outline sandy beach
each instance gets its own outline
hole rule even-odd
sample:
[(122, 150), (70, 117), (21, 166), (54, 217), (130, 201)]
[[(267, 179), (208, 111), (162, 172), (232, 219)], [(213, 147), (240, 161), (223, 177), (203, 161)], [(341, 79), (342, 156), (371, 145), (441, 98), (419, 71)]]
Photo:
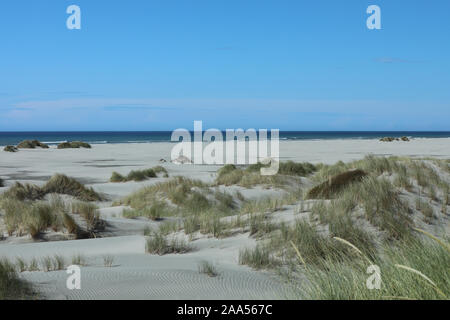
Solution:
[[(6, 182), (0, 192), (4, 192), (16, 182), (42, 185), (54, 174), (61, 173), (74, 178), (106, 197), (106, 201), (98, 202), (100, 215), (107, 226), (102, 238), (60, 241), (34, 241), (27, 237), (6, 237), (0, 243), (0, 256), (13, 260), (18, 257), (28, 261), (58, 254), (68, 259), (78, 253), (86, 257), (86, 266), (82, 267), (82, 290), (67, 290), (66, 285), (67, 274), (65, 270), (46, 272), (42, 271), (21, 273), (22, 278), (31, 281), (46, 299), (285, 299), (290, 297), (290, 289), (274, 272), (254, 270), (238, 263), (240, 248), (256, 246), (256, 240), (245, 233), (220, 239), (204, 236), (195, 237), (191, 242), (194, 250), (185, 254), (151, 255), (145, 252), (144, 227), (157, 228), (160, 222), (146, 219), (127, 219), (122, 216), (123, 206), (112, 206), (112, 202), (120, 199), (143, 187), (167, 180), (160, 177), (140, 182), (111, 183), (109, 180), (113, 171), (125, 174), (132, 170), (144, 169), (159, 165), (166, 168), (170, 177), (183, 176), (208, 182), (214, 181), (217, 170), (222, 166), (206, 165), (177, 165), (170, 162), (171, 143), (137, 143), (133, 144), (104, 144), (92, 145), (92, 149), (45, 149), (22, 150), (16, 153), (0, 152), (0, 177)], [(450, 159), (450, 138), (436, 139), (414, 139), (409, 142), (397, 141), (386, 143), (375, 140), (343, 140), (281, 141), (280, 146), (281, 161), (292, 160), (298, 162), (304, 162), (333, 164), (339, 161), (347, 162), (360, 159), (369, 154), (377, 156), (406, 156), (414, 158), (427, 158)], [(250, 188), (231, 186), (241, 192), (246, 198), (253, 199), (280, 194), (280, 190), (256, 187)], [(209, 277), (198, 272), (198, 263), (204, 260), (214, 264), (220, 273), (218, 277)], [(289, 220), (295, 210), (293, 206), (287, 206), (279, 215), (281, 219)], [(108, 267), (103, 266), (103, 257), (111, 254), (114, 258), (113, 266)], [(166, 159), (164, 164), (159, 159)]]

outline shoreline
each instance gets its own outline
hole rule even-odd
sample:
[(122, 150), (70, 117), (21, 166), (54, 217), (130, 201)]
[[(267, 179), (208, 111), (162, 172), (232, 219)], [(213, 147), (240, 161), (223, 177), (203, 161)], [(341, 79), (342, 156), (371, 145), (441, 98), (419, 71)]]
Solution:
[[(434, 140), (436, 139), (441, 140), (450, 139), (450, 132), (448, 136), (438, 137), (432, 137), (408, 135), (404, 132), (397, 135), (392, 135), (394, 134), (386, 131), (386, 135), (382, 135), (370, 137), (344, 137), (340, 136), (338, 137), (316, 138), (302, 138), (280, 137), (279, 142), (303, 142), (314, 141), (318, 142), (325, 141), (350, 141), (354, 140), (359, 141), (378, 141), (385, 137), (392, 137), (396, 138), (407, 137), (411, 141), (396, 141), (386, 142), (384, 143), (405, 142), (427, 140)], [(180, 141), (172, 141), (168, 139), (160, 140), (135, 140), (123, 141), (93, 140), (86, 139), (81, 140), (92, 145), (92, 146), (97, 145), (136, 144), (153, 144), (168, 143), (175, 144)], [(4, 148), (8, 145), (16, 145), (24, 140), (37, 140), (50, 146), (56, 146), (61, 143), (72, 141), (80, 141), (75, 139), (55, 140), (40, 140), (38, 135), (40, 134), (36, 132), (37, 136), (30, 135), (23, 138), (22, 140), (18, 139), (12, 143), (0, 143), (0, 148)], [(192, 141), (193, 141), (193, 132), (190, 132)], [(203, 140), (202, 142), (207, 143), (212, 141)], [(267, 140), (271, 140), (269, 136)], [(1, 137), (1, 131), (0, 133), (0, 139)]]

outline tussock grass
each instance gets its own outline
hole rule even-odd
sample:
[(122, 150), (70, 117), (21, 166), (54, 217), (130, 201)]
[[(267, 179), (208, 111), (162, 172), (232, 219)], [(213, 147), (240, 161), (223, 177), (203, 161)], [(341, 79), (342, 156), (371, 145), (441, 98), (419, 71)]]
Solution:
[(48, 145), (40, 142), (41, 141), (35, 140), (24, 140), (17, 145), (17, 148), (22, 148), (33, 149), (37, 147), (43, 148), (44, 149), (48, 149), (49, 147)]
[(122, 175), (114, 171), (111, 176), (110, 181), (110, 182), (115, 183), (122, 182), (126, 182), (126, 177), (125, 177)]
[(114, 259), (115, 259), (113, 255), (104, 255), (103, 258), (103, 263), (105, 267), (112, 267), (114, 263)]
[(348, 215), (358, 208), (362, 210), (365, 218), (373, 225), (387, 232), (389, 237), (394, 238), (400, 238), (408, 235), (413, 225), (408, 206), (400, 198), (397, 191), (390, 181), (384, 178), (378, 178), (374, 176), (367, 176), (359, 184), (352, 184), (341, 192), (335, 200), (331, 201), (330, 206), (327, 206), (323, 203), (319, 203), (313, 206), (313, 214), (318, 217), (322, 223), (330, 223), (333, 221), (334, 225), (337, 229), (338, 223), (342, 226), (349, 225), (352, 218)]
[(19, 272), (22, 272), (27, 271), (27, 262), (23, 259), (21, 257), (17, 257), (16, 260), (16, 266)]
[(53, 193), (70, 195), (75, 197), (82, 201), (101, 201), (102, 197), (91, 188), (87, 188), (82, 184), (76, 180), (72, 178), (66, 176), (62, 174), (56, 174), (44, 185), (42, 189), (45, 194)]
[(268, 167), (268, 165), (264, 165), (260, 163), (250, 165), (245, 169), (239, 168), (234, 165), (230, 164), (225, 165), (217, 171), (216, 184), (229, 186), (232, 185), (238, 185), (249, 188), (258, 185), (285, 186), (288, 181), (282, 176), (290, 176), (301, 177), (308, 176), (316, 170), (315, 166), (309, 163), (296, 163), (292, 161), (279, 162), (279, 170), (277, 175), (269, 176), (262, 176), (260, 173), (260, 169), (264, 167)]
[(268, 217), (264, 214), (251, 214), (250, 217), (249, 222), (250, 232), (250, 236), (259, 237), (263, 236), (270, 233), (276, 229), (276, 224), (270, 221), (270, 218)]
[[(82, 230), (77, 224), (73, 218), (69, 213), (69, 209), (61, 198), (55, 195), (51, 197), (48, 202), (40, 201), (35, 202), (25, 201), (20, 201), (14, 198), (8, 199), (1, 199), (0, 206), (4, 211), (4, 215), (3, 220), (7, 231), (10, 236), (14, 234), (19, 237), (28, 234), (33, 238), (37, 239), (50, 229), (57, 232), (66, 230), (68, 233), (73, 234), (78, 238), (84, 238), (89, 237), (89, 234)], [(94, 219), (89, 221), (98, 221)]]
[(205, 234), (210, 234), (217, 238), (223, 237), (228, 235), (228, 229), (231, 225), (222, 221), (219, 215), (218, 216), (216, 212), (212, 211), (203, 213), (199, 219), (199, 229), (200, 233)]
[(91, 188), (86, 188), (85, 186), (74, 179), (61, 174), (56, 174), (42, 187), (29, 184), (22, 184), (17, 182), (4, 193), (3, 197), (21, 200), (29, 200), (33, 201), (42, 199), (45, 195), (53, 193), (71, 195), (83, 201), (98, 201), (102, 200), (101, 196)]
[(409, 191), (413, 190), (412, 189), (412, 185), (410, 177), (408, 173), (408, 168), (404, 165), (399, 165), (397, 172), (397, 175), (394, 180), (394, 185), (398, 187), (403, 188)]
[(100, 215), (98, 211), (98, 206), (94, 204), (86, 202), (72, 202), (72, 214), (78, 214), (85, 220), (88, 233), (89, 232), (93, 232), (103, 228), (103, 223), (101, 219), (100, 220)]
[(176, 205), (182, 205), (187, 198), (194, 190), (194, 188), (203, 189), (208, 186), (199, 180), (194, 180), (182, 177), (176, 177), (165, 182), (157, 183), (151, 186), (145, 187), (133, 193), (119, 202), (121, 204), (130, 206), (134, 209), (142, 209), (149, 206), (157, 199), (168, 199)]
[(77, 235), (77, 238), (80, 233), (81, 233), (81, 229), (77, 224), (72, 216), (71, 216), (67, 213), (63, 213), (62, 218), (63, 224), (66, 229), (68, 233)]
[(72, 264), (72, 265), (85, 266), (87, 265), (87, 259), (84, 255), (80, 254), (77, 254), (73, 256), (71, 260)]
[(339, 192), (353, 183), (360, 182), (368, 174), (364, 171), (359, 169), (343, 172), (331, 177), (326, 181), (309, 190), (306, 197), (309, 199), (319, 199), (317, 198), (325, 199), (329, 199), (335, 196)]
[(254, 248), (245, 248), (240, 250), (239, 255), (239, 264), (243, 265), (247, 265), (257, 270), (264, 269), (268, 269), (278, 265), (278, 261), (272, 257), (272, 250), (265, 244), (259, 244)]
[(371, 299), (448, 299), (450, 295), (450, 281), (448, 276), (450, 261), (450, 256), (445, 248), (436, 243), (426, 239), (411, 238), (407, 241), (399, 242), (394, 245), (385, 245), (380, 255), (372, 262), (380, 268), (382, 282), (380, 290), (369, 290), (366, 286), (366, 282), (369, 276), (367, 269), (369, 263), (364, 260), (345, 260), (338, 263), (328, 260), (323, 261), (325, 268), (314, 268), (308, 267), (302, 270), (308, 280), (304, 286), (299, 286), (299, 294), (302, 298), (311, 299), (360, 299), (364, 300)]
[(217, 190), (213, 192), (208, 185), (200, 181), (189, 179), (182, 177), (176, 177), (168, 181), (143, 188), (124, 199), (119, 203), (131, 206), (133, 210), (125, 211), (125, 215), (131, 218), (139, 216), (145, 216), (158, 219), (167, 216), (180, 215), (185, 218), (184, 226), (188, 234), (200, 230), (199, 218), (207, 218), (208, 222), (215, 215), (222, 217), (231, 214), (236, 205), (232, 196)]
[(160, 220), (162, 216), (165, 217), (171, 215), (170, 211), (166, 202), (161, 200), (155, 199), (155, 201), (148, 207), (141, 209), (137, 210), (133, 209), (129, 210), (123, 210), (123, 217), (132, 219), (138, 217), (145, 217), (154, 221)]
[(147, 239), (146, 246), (146, 252), (152, 254), (162, 255), (169, 254), (180, 254), (188, 252), (192, 250), (192, 248), (186, 241), (175, 238), (169, 239), (160, 232), (155, 232)]
[[(159, 225), (159, 230), (163, 235), (166, 235), (177, 232), (182, 229), (181, 223), (178, 221), (165, 221)], [(144, 233), (144, 235), (149, 235), (148, 233)]]
[(13, 264), (5, 259), (0, 259), (0, 300), (10, 300), (27, 299), (32, 297), (33, 293), (31, 285), (24, 281), (19, 278), (14, 264)]
[(414, 223), (409, 216), (409, 209), (405, 203), (400, 199), (397, 192), (391, 183), (386, 178), (378, 179), (374, 177), (367, 177), (361, 184), (349, 191), (358, 201), (363, 207), (366, 218), (374, 225), (388, 232), (390, 237), (397, 238), (408, 236)]
[(64, 270), (66, 265), (65, 260), (62, 256), (56, 255), (52, 257), (50, 256), (46, 256), (42, 258), (41, 259), (41, 267), (44, 272), (49, 272), (53, 271)]
[(25, 234), (29, 234), (34, 238), (38, 238), (42, 232), (51, 226), (55, 222), (50, 204), (40, 203), (35, 203), (31, 204), (12, 199), (8, 200), (2, 200), (1, 205), (5, 212), (4, 219), (8, 234), (12, 235), (15, 231), (19, 237)]
[(270, 213), (278, 210), (282, 208), (284, 202), (282, 198), (272, 197), (264, 197), (264, 198), (246, 201), (242, 206), (240, 211), (242, 214), (263, 213)]
[(306, 163), (297, 163), (292, 161), (289, 161), (285, 162), (280, 162), (279, 165), (279, 169), (278, 173), (284, 175), (300, 176), (303, 177), (308, 176), (316, 171), (318, 169), (313, 164), (305, 162)]
[(35, 185), (27, 184), (22, 184), (18, 182), (17, 182), (12, 186), (3, 194), (3, 198), (11, 199), (15, 199), (23, 201), (24, 200), (35, 200), (42, 199), (45, 195), (42, 189), (39, 187)]
[(315, 166), (319, 169), (317, 172), (312, 178), (315, 181), (321, 182), (329, 180), (332, 177), (338, 175), (347, 171), (354, 170), (358, 169), (374, 175), (378, 176), (384, 173), (392, 174), (400, 170), (401, 165), (400, 161), (410, 162), (410, 160), (406, 158), (394, 157), (377, 157), (372, 155), (368, 155), (363, 159), (347, 163), (340, 161), (335, 164), (331, 165), (319, 165)]
[(91, 147), (92, 146), (88, 143), (79, 141), (74, 141), (70, 142), (65, 142), (58, 144), (57, 148), (59, 149), (76, 148), (85, 148), (90, 149)]
[(424, 217), (425, 222), (430, 223), (431, 223), (434, 217), (435, 217), (433, 207), (427, 202), (422, 201), (419, 197), (417, 200), (416, 198), (416, 209), (422, 213)]
[(150, 178), (154, 178), (158, 176), (157, 175), (162, 173), (164, 177), (168, 177), (168, 173), (166, 169), (161, 166), (157, 166), (152, 168), (143, 170), (134, 170), (130, 172), (129, 172), (127, 176), (124, 176), (119, 173), (115, 172), (113, 172), (111, 178), (110, 177), (110, 182), (120, 182), (135, 181), (137, 182), (146, 180)]
[(211, 263), (207, 261), (201, 261), (198, 266), (199, 273), (208, 275), (210, 277), (215, 277), (219, 275), (219, 273), (215, 266)]

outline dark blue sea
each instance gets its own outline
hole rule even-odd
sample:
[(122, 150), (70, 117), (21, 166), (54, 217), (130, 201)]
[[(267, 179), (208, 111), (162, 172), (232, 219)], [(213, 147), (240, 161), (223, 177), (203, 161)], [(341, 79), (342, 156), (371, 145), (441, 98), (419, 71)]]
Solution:
[[(124, 143), (170, 142), (172, 131), (150, 131), (148, 132), (0, 132), (0, 146), (11, 145), (15, 145), (24, 140), (29, 139), (36, 139), (40, 141), (51, 145), (60, 143), (66, 141), (84, 141), (93, 144)], [(342, 139), (377, 139), (388, 136), (397, 137), (401, 137), (406, 136), (410, 138), (450, 138), (450, 131), (442, 132), (425, 132), (407, 131), (403, 132), (397, 131), (392, 132), (384, 131), (372, 131), (368, 132), (358, 131), (280, 131), (280, 140), (319, 140)]]

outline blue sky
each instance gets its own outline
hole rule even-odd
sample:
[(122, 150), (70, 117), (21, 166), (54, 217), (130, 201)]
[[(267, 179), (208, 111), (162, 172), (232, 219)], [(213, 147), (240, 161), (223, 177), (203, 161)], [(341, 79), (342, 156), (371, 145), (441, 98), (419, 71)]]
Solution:
[[(288, 1), (248, 0), (132, 0), (128, 1), (82, 0), (4, 0), (0, 7), (0, 131), (107, 130), (170, 130), (181, 127), (192, 128), (194, 120), (203, 120), (204, 128), (278, 128), (282, 130), (450, 130), (450, 2), (446, 0), (421, 1), (343, 0)], [(381, 7), (382, 30), (368, 30), (366, 26), (366, 9), (371, 3)], [(66, 29), (66, 8), (73, 3), (81, 7), (82, 30)]]

